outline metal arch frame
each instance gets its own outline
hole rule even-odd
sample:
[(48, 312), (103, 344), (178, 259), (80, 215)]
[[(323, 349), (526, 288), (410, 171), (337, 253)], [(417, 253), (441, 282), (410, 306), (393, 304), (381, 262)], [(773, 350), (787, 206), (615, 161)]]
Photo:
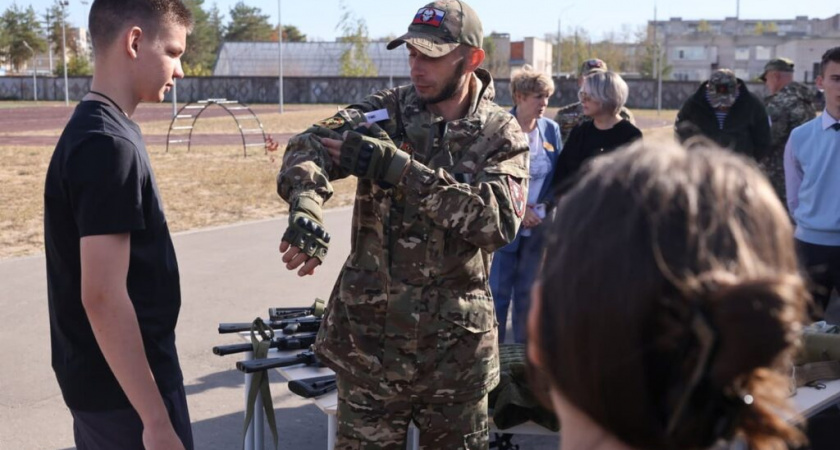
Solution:
[[(223, 98), (219, 99), (208, 99), (189, 103), (180, 108), (176, 114), (171, 120), (167, 136), (166, 152), (168, 153), (170, 143), (184, 142), (180, 140), (171, 141), (170, 138), (172, 131), (178, 129), (189, 129), (189, 134), (186, 140), (187, 144), (187, 153), (191, 148), (191, 140), (196, 123), (198, 119), (205, 110), (212, 105), (217, 105), (224, 109), (234, 120), (240, 133), (243, 147), (243, 156), (247, 158), (247, 147), (248, 147), (242, 125), (235, 114), (231, 111), (227, 104), (234, 104), (248, 111), (259, 127), (262, 137), (262, 144), (257, 144), (265, 146), (266, 137), (264, 128), (262, 123), (258, 117), (248, 105), (241, 103), (236, 100), (229, 100)], [(175, 127), (175, 123), (179, 118), (186, 119), (190, 118), (194, 119), (188, 127)], [(186, 115), (182, 114), (183, 111), (189, 109), (196, 109), (196, 105), (202, 106), (194, 116)]]

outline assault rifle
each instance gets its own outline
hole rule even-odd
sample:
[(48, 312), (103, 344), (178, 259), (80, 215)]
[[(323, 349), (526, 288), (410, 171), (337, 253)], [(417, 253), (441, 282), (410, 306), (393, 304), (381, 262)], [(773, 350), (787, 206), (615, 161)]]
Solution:
[(321, 366), (320, 362), (312, 351), (306, 351), (291, 357), (270, 358), (241, 361), (236, 363), (237, 369), (245, 373), (252, 373), (280, 367), (285, 367), (302, 364), (307, 365)]
[[(308, 349), (315, 341), (317, 333), (312, 332), (310, 333), (304, 333), (293, 335), (274, 337), (271, 341), (269, 348), (273, 348), (283, 350)], [(220, 356), (250, 351), (254, 348), (249, 342), (240, 344), (222, 345), (213, 347), (213, 353)]]
[(288, 384), (290, 391), (304, 398), (310, 398), (319, 396), (327, 393), (336, 390), (336, 374), (328, 375), (289, 381)]
[[(276, 330), (282, 330), (284, 334), (292, 334), (296, 332), (316, 332), (320, 327), (322, 321), (322, 317), (302, 317), (283, 320), (273, 320), (265, 321), (265, 324), (269, 327)], [(219, 334), (245, 332), (251, 330), (252, 323), (220, 323), (218, 329)]]
[(319, 317), (323, 316), (325, 306), (325, 302), (317, 297), (312, 306), (308, 307), (277, 307), (269, 308), (269, 319), (272, 321), (278, 321), (308, 316), (314, 316)]

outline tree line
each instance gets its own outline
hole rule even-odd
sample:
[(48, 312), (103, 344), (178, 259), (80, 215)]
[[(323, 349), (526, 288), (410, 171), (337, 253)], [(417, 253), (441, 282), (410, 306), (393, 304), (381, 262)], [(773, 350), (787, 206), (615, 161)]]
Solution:
[[(66, 49), (69, 75), (90, 75), (92, 70), (89, 50), (84, 48), (77, 32), (72, 31), (77, 25), (67, 22), (66, 10), (57, 2), (42, 13), (37, 12), (31, 5), (26, 7), (13, 3), (0, 15), (0, 62), (9, 64), (13, 72), (21, 72), (36, 53), (40, 55), (49, 52), (55, 57), (54, 74), (63, 74), (62, 41), (62, 23), (66, 24)], [(248, 41), (277, 42), (279, 38), (278, 27), (270, 23), (268, 14), (264, 14), (260, 8), (246, 5), (242, 0), (229, 9), (229, 18), (226, 22), (216, 5), (207, 8), (204, 0), (183, 0), (193, 14), (195, 25), (193, 31), (187, 38), (187, 51), (182, 58), (185, 74), (193, 76), (211, 75), (219, 49), (223, 42), (239, 42)], [(282, 36), (284, 42), (306, 42), (306, 35), (293, 25), (283, 25)]]

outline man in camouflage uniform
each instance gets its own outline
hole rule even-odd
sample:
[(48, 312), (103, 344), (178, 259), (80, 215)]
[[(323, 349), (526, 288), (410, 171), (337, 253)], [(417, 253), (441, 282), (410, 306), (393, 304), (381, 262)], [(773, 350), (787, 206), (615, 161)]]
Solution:
[[(583, 114), (583, 107), (581, 101), (577, 102), (561, 107), (556, 114), (554, 120), (560, 125), (562, 142), (565, 144), (572, 129), (584, 122), (593, 119)], [(608, 71), (606, 63), (599, 59), (590, 59), (583, 62), (580, 68), (577, 81), (579, 89), (583, 84), (584, 78), (592, 73)], [(630, 110), (622, 106), (619, 112), (620, 117), (635, 125), (635, 120)]]
[(794, 63), (786, 58), (778, 58), (768, 62), (765, 66), (763, 74), (759, 78), (764, 82), (769, 94), (764, 101), (771, 122), (770, 131), (771, 137), (769, 153), (760, 160), (760, 164), (774, 187), (783, 204), (787, 205), (786, 198), (783, 159), (785, 145), (792, 130), (802, 124), (816, 117), (816, 110), (813, 103), (814, 95), (812, 91), (803, 84), (793, 81)]
[(329, 238), (323, 226), (321, 206), (334, 193), (329, 181), (352, 175), (359, 177), (353, 217), (351, 251), (335, 285), (315, 347), (318, 356), (338, 374), (338, 449), (405, 449), (407, 425), (412, 421), (419, 427), (421, 447), (441, 449), (485, 449), (488, 445), (487, 393), (499, 382), (497, 327), (488, 281), (491, 253), (513, 240), (525, 211), (528, 170), (528, 144), (514, 117), (492, 102), (494, 91), (491, 75), (478, 67), (484, 59), (481, 24), (475, 12), (460, 0), (439, 0), (418, 10), (406, 34), (389, 43), (388, 49), (407, 44), (412, 84), (381, 91), (315, 125), (290, 140), (277, 181), (279, 195), (290, 203), (289, 225), (280, 248), (288, 269), (309, 275), (325, 256)]

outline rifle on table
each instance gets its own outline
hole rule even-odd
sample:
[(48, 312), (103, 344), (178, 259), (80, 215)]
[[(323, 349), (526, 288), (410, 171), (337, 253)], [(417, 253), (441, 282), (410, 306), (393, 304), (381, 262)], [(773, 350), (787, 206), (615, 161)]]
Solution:
[[(296, 332), (317, 332), (323, 319), (319, 317), (302, 317), (278, 321), (272, 320), (266, 321), (265, 324), (269, 327), (276, 330), (278, 329), (283, 331), (283, 334), (292, 334)], [(244, 332), (251, 330), (251, 323), (220, 323), (218, 329), (219, 334)]]
[(290, 391), (304, 398), (310, 398), (322, 395), (337, 389), (336, 382), (336, 374), (328, 375), (289, 381), (288, 384)]
[(325, 302), (317, 297), (312, 306), (308, 307), (277, 307), (269, 308), (269, 319), (272, 321), (278, 321), (308, 316), (312, 316), (319, 317), (323, 316), (325, 306)]
[[(291, 335), (276, 337), (272, 339), (269, 348), (285, 350), (308, 349), (315, 341), (317, 333), (312, 333), (303, 333), (296, 335)], [(237, 353), (252, 351), (254, 346), (250, 343), (236, 344), (215, 346), (212, 350), (214, 354), (221, 356)]]
[(240, 361), (236, 363), (236, 368), (245, 373), (251, 373), (268, 370), (274, 368), (285, 367), (302, 364), (309, 365), (321, 366), (320, 362), (312, 351), (305, 351), (294, 356), (288, 357), (271, 358)]

